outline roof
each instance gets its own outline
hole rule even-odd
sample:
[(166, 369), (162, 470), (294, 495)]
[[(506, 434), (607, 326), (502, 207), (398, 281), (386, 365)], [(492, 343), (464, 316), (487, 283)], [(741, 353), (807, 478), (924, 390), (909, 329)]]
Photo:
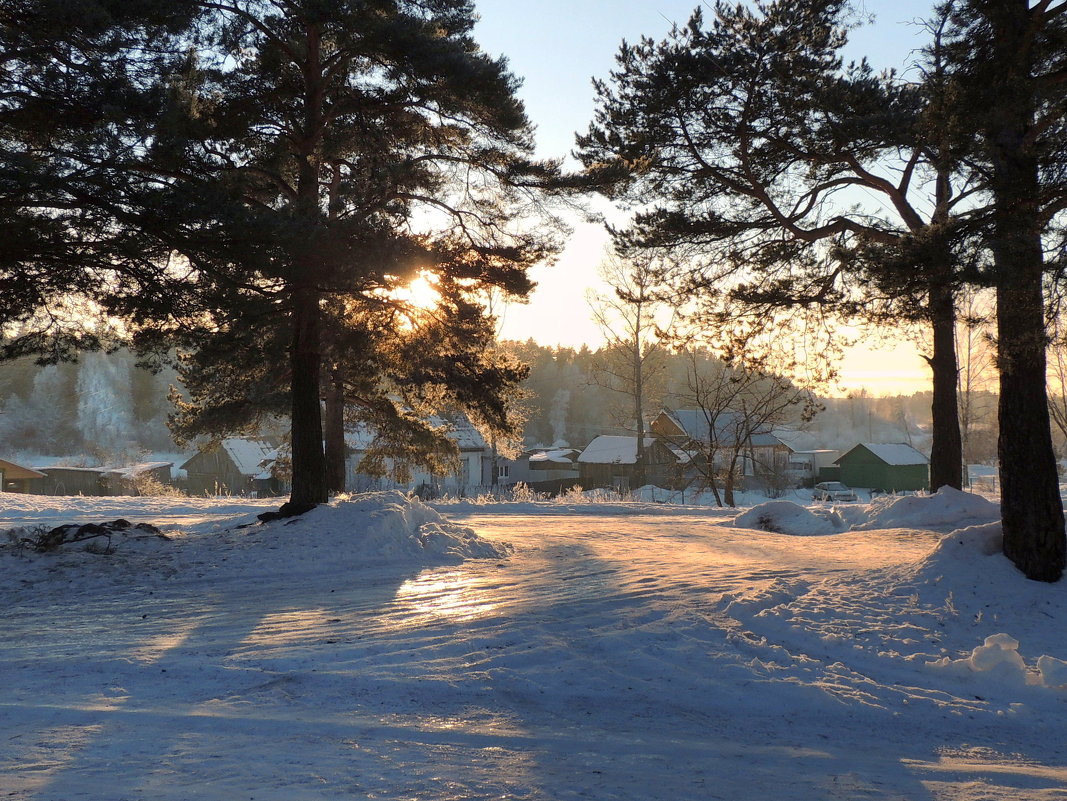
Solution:
[(903, 443), (862, 443), (847, 451), (839, 460), (845, 458), (859, 447), (865, 448), (885, 463), (892, 466), (926, 465), (930, 462), (923, 454), (911, 446)]
[[(470, 422), (461, 416), (454, 423), (437, 416), (430, 416), (427, 421), (435, 428), (443, 428), (446, 436), (454, 442), (461, 451), (486, 450), (488, 446), (483, 436)], [(361, 422), (345, 433), (345, 442), (353, 450), (358, 452), (367, 450), (373, 445), (377, 435), (377, 431), (371, 423)]]
[(222, 441), (221, 447), (229, 456), (241, 474), (247, 476), (258, 476), (262, 471), (261, 465), (265, 460), (274, 459), (277, 454), (277, 449), (262, 441), (233, 438)]
[[(578, 458), (578, 462), (589, 464), (636, 464), (637, 458), (637, 437), (606, 435), (599, 435), (582, 452)], [(655, 443), (655, 438), (647, 437), (643, 440), (647, 449)]]
[(39, 478), (44, 478), (45, 474), (36, 470), (30, 469), (5, 460), (0, 459), (0, 472), (4, 473), (4, 478), (8, 480), (21, 480)]
[(679, 464), (686, 464), (692, 462), (692, 455), (679, 446), (667, 440), (660, 440), (675, 457)]
[(170, 462), (157, 461), (143, 463), (121, 467), (107, 468), (106, 472), (117, 477), (131, 480), (150, 472), (164, 468), (170, 469), (174, 464)]
[[(711, 426), (704, 411), (699, 409), (683, 409), (672, 411), (665, 410), (661, 412), (691, 439), (699, 442), (710, 443), (712, 439), (710, 435)], [(744, 419), (739, 413), (724, 410), (715, 416), (715, 443), (722, 445), (729, 444), (733, 442), (739, 430), (744, 433), (747, 427)], [(768, 447), (786, 445), (783, 441), (772, 433), (767, 425), (761, 425), (748, 436), (753, 447)]]
[(455, 424), (454, 430), (447, 432), (447, 436), (454, 441), (460, 450), (482, 450), (487, 447), (487, 443), (480, 433), (468, 422), (461, 420)]
[(573, 466), (574, 462), (574, 457), (579, 452), (575, 449), (566, 448), (568, 449), (557, 449), (542, 451), (536, 451), (529, 456), (530, 463), (543, 462), (548, 462), (565, 465)]
[(772, 447), (783, 446), (788, 448), (790, 447), (775, 435), (769, 432), (753, 433), (749, 439), (752, 447)]

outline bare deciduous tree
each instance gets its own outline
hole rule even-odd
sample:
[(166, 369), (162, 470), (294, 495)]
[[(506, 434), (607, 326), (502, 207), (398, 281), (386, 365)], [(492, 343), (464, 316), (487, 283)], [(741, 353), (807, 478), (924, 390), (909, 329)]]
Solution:
[(670, 326), (671, 312), (660, 292), (665, 266), (646, 256), (625, 260), (610, 255), (600, 266), (600, 275), (610, 289), (611, 294), (591, 294), (589, 300), (594, 319), (604, 335), (606, 344), (595, 364), (595, 375), (598, 383), (623, 395), (631, 402), (623, 420), (632, 423), (637, 440), (637, 486), (643, 483), (640, 467), (643, 461), (646, 432), (645, 416), (653, 382), (665, 369), (664, 331)]

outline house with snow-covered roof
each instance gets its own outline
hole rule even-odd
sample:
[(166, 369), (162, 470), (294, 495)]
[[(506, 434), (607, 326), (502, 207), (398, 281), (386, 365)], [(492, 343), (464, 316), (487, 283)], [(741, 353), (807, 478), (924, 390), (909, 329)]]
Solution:
[(841, 481), (848, 486), (869, 489), (880, 492), (916, 491), (929, 489), (929, 459), (913, 447), (903, 443), (860, 443), (838, 457)]
[(741, 476), (752, 477), (760, 475), (785, 474), (792, 448), (778, 437), (770, 425), (744, 417), (741, 413), (727, 410), (710, 416), (700, 409), (663, 409), (650, 423), (651, 433), (690, 454), (698, 474), (706, 469), (709, 464), (719, 471), (734, 461)]
[[(378, 434), (374, 426), (367, 423), (359, 423), (346, 431), (346, 488), (352, 491), (399, 489), (418, 492), (430, 497), (446, 494), (464, 495), (491, 485), (493, 464), (492, 450), (478, 430), (463, 415), (457, 415), (452, 421), (433, 416), (428, 419), (434, 427), (445, 427), (447, 435), (455, 444), (459, 452), (459, 466), (455, 472), (447, 475), (434, 475), (420, 465), (408, 465), (411, 480), (399, 482), (390, 476), (378, 477), (361, 472), (359, 463), (375, 443)], [(386, 460), (388, 467), (398, 466), (391, 458)], [(507, 464), (506, 460), (498, 459), (499, 464)], [(500, 481), (505, 484), (514, 482)]]
[(187, 473), (187, 490), (190, 495), (257, 495), (271, 492), (272, 473), (271, 467), (278, 455), (278, 449), (266, 441), (252, 439), (230, 438), (221, 441), (213, 447), (199, 452), (179, 467)]
[(612, 487), (619, 490), (636, 489), (639, 483), (667, 487), (677, 486), (681, 478), (682, 467), (688, 462), (688, 456), (683, 450), (664, 440), (654, 437), (645, 437), (642, 458), (638, 460), (638, 438), (631, 436), (601, 435), (593, 439), (578, 457), (579, 483), (587, 489)]
[(171, 484), (173, 462), (163, 461), (151, 461), (117, 467), (106, 468), (99, 479), (105, 495), (125, 496), (129, 495), (136, 496), (147, 490), (157, 487)]

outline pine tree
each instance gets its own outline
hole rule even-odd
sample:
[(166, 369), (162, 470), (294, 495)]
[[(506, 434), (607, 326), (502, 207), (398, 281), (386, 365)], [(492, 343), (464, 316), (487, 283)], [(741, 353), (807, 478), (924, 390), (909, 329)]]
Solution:
[[(874, 73), (866, 63), (843, 65), (840, 53), (846, 41), (847, 3), (833, 0), (744, 4), (715, 3), (713, 20), (706, 24), (701, 10), (664, 41), (622, 45), (610, 81), (597, 82), (598, 111), (587, 136), (579, 137), (580, 155), (593, 177), (601, 174), (610, 192), (637, 209), (633, 224), (616, 234), (623, 249), (667, 249), (692, 265), (684, 291), (701, 302), (695, 317), (731, 321), (740, 303), (763, 328), (784, 309), (806, 311), (818, 306), (879, 321), (918, 315), (934, 332), (931, 358), (935, 388), (932, 476), (935, 485), (961, 486), (962, 457), (955, 399), (954, 293), (964, 277), (953, 251), (967, 194), (956, 187), (960, 154), (956, 132), (939, 125), (938, 53), (931, 52), (931, 80), (919, 88)], [(884, 169), (886, 159), (895, 159), (896, 177)]]
[[(530, 290), (525, 268), (550, 254), (557, 244), (539, 206), (540, 189), (556, 177), (556, 165), (531, 161), (531, 131), (504, 60), (487, 57), (471, 38), (474, 10), (466, 0), (320, 0), (144, 3), (118, 0), (65, 4), (39, 0), (2, 19), (7, 87), (14, 87), (4, 108), (5, 164), (12, 183), (30, 181), (35, 192), (0, 185), (13, 210), (2, 223), (33, 227), (34, 235), (17, 238), (21, 252), (1, 254), (4, 295), (3, 322), (21, 325), (19, 348), (69, 354), (86, 343), (76, 328), (51, 324), (71, 291), (128, 322), (141, 349), (166, 347), (176, 336), (214, 356), (217, 365), (195, 356), (207, 376), (251, 370), (256, 392), (215, 405), (207, 430), (234, 416), (241, 404), (289, 402), (294, 488), (287, 511), (300, 512), (328, 497), (320, 402), (331, 349), (343, 351), (345, 373), (359, 374), (382, 363), (378, 353), (354, 353), (347, 315), (368, 315), (423, 269), (437, 275), (446, 330), (419, 355), (412, 381), (451, 381), (449, 391), (489, 417), (501, 409), (497, 395), (517, 379), (513, 366), (479, 362), (485, 311), (473, 298), (487, 284), (519, 296)], [(28, 112), (41, 113), (51, 101), (69, 123), (43, 149), (26, 139)], [(83, 26), (63, 17), (67, 8), (100, 13)], [(26, 12), (42, 23), (40, 36), (25, 37)], [(270, 379), (284, 360), (288, 386), (282, 392)], [(92, 93), (106, 112), (86, 115)], [(72, 53), (78, 69), (67, 75), (63, 57)], [(268, 360), (264, 366), (237, 360), (256, 354)], [(345, 315), (331, 317), (325, 307), (345, 308)], [(403, 325), (396, 315), (384, 331)], [(40, 244), (61, 243), (54, 253)], [(364, 344), (379, 348), (381, 336)]]
[[(74, 358), (78, 350), (99, 347), (103, 326), (87, 327), (84, 320), (103, 305), (108, 290), (121, 282), (125, 269), (134, 273), (154, 270), (162, 253), (157, 245), (125, 225), (114, 215), (115, 201), (139, 175), (114, 169), (144, 138), (149, 119), (156, 113), (161, 95), (154, 93), (157, 49), (140, 47), (147, 41), (162, 48), (187, 21), (188, 4), (163, 0), (149, 4), (120, 0), (12, 0), (0, 6), (0, 332), (0, 358), (33, 354), (46, 361)], [(136, 63), (129, 55), (134, 48), (141, 48)]]
[(977, 156), (986, 168), (991, 202), (984, 232), (993, 255), (993, 282), (996, 289), (998, 366), (1000, 375), (999, 454), (1005, 554), (1032, 580), (1057, 581), (1061, 576), (1067, 559), (1062, 502), (1060, 498), (1047, 401), (1045, 309), (1043, 290), (1046, 269), (1042, 238), (1058, 214), (1067, 208), (1067, 184), (1062, 177), (1067, 160), (1067, 3), (1046, 0), (1031, 4), (1025, 0), (961, 0), (950, 5), (955, 25), (951, 52), (960, 87), (959, 117), (979, 134)]

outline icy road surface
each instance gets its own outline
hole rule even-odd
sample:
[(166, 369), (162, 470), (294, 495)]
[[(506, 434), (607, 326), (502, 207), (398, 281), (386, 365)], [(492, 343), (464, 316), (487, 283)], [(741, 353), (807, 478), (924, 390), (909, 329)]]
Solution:
[(1063, 591), (1030, 596), (1008, 609), (983, 578), (933, 577), (916, 567), (938, 540), (933, 532), (892, 529), (800, 538), (728, 527), (719, 512), (631, 514), (621, 510), (612, 515), (503, 513), (452, 515), (485, 538), (512, 543), (513, 556), (432, 567), (405, 564), (352, 569), (326, 546), (311, 560), (290, 544), (247, 545), (235, 534), (221, 543), (166, 544), (140, 575), (127, 575), (130, 563), (99, 561), (89, 574), (64, 563), (46, 573), (6, 579), (0, 612), (0, 800), (187, 801), (341, 799), (738, 800), (913, 799), (1067, 799), (1065, 692), (1028, 686), (1008, 676), (966, 676), (928, 666), (932, 660), (965, 656), (988, 635), (1006, 631), (1022, 641), (1026, 661), (1044, 653), (1064, 658)]

